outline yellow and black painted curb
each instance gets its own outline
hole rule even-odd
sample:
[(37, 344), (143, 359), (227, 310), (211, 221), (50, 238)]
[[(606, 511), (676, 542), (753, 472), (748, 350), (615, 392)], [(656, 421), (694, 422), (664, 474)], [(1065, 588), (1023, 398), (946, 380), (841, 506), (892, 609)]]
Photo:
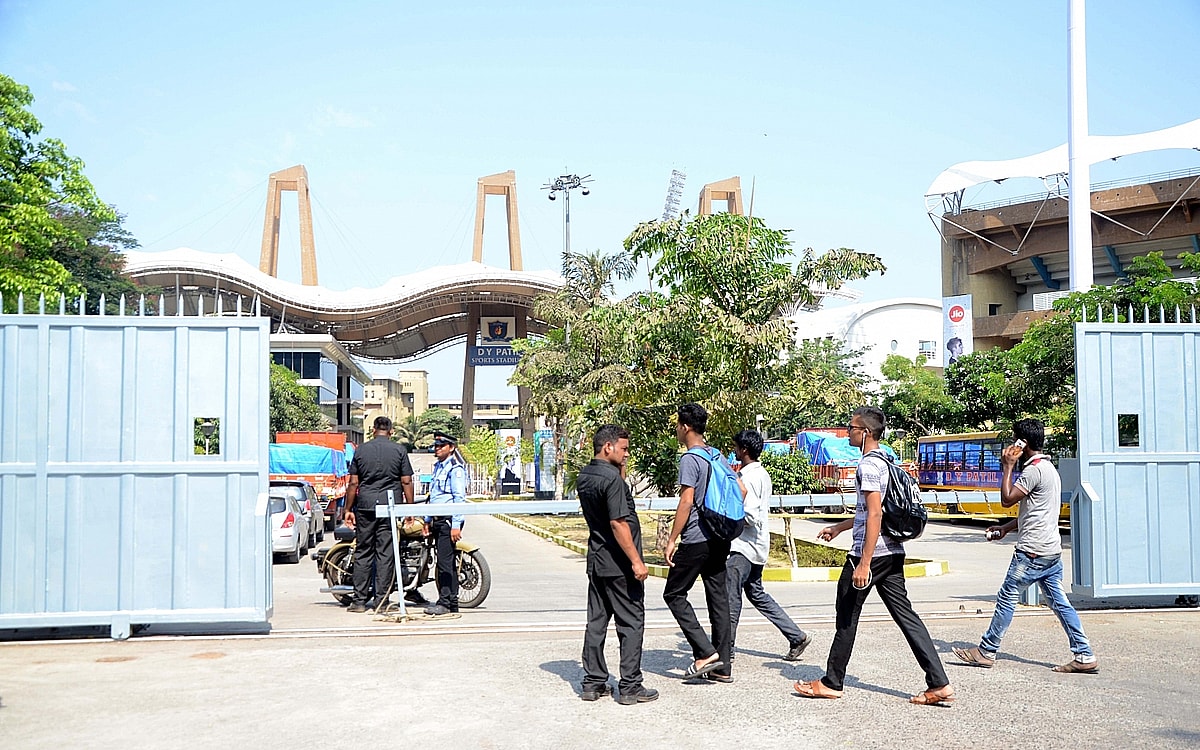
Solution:
[[(763, 581), (818, 582), (837, 581), (841, 574), (842, 567), (777, 568), (768, 567), (763, 570)], [(581, 555), (587, 555), (587, 545), (569, 540), (514, 517), (497, 513), (495, 517), (515, 527), (534, 534)], [(948, 560), (914, 560), (904, 565), (905, 577), (910, 578), (937, 576), (949, 573)], [(647, 565), (649, 575), (665, 578), (669, 567), (663, 565)]]

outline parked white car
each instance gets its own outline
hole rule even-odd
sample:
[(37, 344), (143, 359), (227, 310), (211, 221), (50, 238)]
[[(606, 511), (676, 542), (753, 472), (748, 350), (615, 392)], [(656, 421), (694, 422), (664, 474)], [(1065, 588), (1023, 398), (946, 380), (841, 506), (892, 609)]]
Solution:
[(271, 493), (269, 497), (269, 507), (272, 529), (273, 553), (287, 563), (296, 564), (309, 547), (309, 529), (308, 520), (294, 498), (286, 494)]
[(288, 479), (284, 480), (270, 480), (269, 494), (274, 496), (289, 495), (294, 498), (305, 515), (308, 526), (308, 534), (311, 547), (324, 540), (325, 531), (324, 509), (311, 483), (301, 479)]

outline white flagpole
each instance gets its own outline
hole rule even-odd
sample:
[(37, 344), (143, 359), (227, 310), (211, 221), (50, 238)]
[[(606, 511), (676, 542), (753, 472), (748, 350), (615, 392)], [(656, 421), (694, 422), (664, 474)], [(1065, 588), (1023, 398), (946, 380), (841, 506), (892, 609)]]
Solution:
[(1069, 128), (1068, 139), (1070, 200), (1069, 205), (1069, 275), (1071, 291), (1086, 291), (1093, 286), (1093, 260), (1090, 212), (1090, 159), (1087, 96), (1085, 18), (1085, 0), (1069, 0), (1069, 57), (1068, 66)]

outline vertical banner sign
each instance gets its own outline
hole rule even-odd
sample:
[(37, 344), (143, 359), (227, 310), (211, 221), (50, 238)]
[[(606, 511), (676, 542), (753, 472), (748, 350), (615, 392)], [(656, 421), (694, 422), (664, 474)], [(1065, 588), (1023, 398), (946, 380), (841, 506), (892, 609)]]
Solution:
[(943, 340), (944, 344), (943, 367), (947, 367), (961, 357), (973, 353), (973, 328), (972, 295), (960, 295), (943, 298)]
[(539, 499), (553, 499), (556, 487), (556, 463), (557, 459), (553, 431), (548, 429), (544, 429), (534, 432), (535, 489), (535, 496)]
[(516, 321), (515, 317), (483, 316), (481, 320), (480, 345), (471, 347), (469, 365), (474, 366), (507, 366), (516, 365), (519, 361), (519, 355), (512, 349), (511, 344), (516, 328)]
[(519, 494), (521, 489), (523, 469), (520, 450), (521, 431), (517, 429), (502, 429), (496, 431), (498, 439), (498, 458), (501, 494)]

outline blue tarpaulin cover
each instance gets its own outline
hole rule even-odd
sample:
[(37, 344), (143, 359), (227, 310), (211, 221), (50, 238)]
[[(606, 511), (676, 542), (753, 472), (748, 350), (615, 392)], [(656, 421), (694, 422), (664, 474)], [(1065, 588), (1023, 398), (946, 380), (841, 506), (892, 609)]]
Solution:
[(269, 448), (269, 474), (332, 474), (339, 477), (347, 475), (347, 466), (345, 452), (323, 446), (296, 444), (270, 443)]
[[(811, 465), (824, 465), (855, 466), (863, 455), (860, 448), (850, 445), (848, 438), (824, 432), (802, 432), (797, 434), (797, 446), (807, 454)], [(894, 462), (898, 458), (892, 448), (881, 444), (881, 448)]]

